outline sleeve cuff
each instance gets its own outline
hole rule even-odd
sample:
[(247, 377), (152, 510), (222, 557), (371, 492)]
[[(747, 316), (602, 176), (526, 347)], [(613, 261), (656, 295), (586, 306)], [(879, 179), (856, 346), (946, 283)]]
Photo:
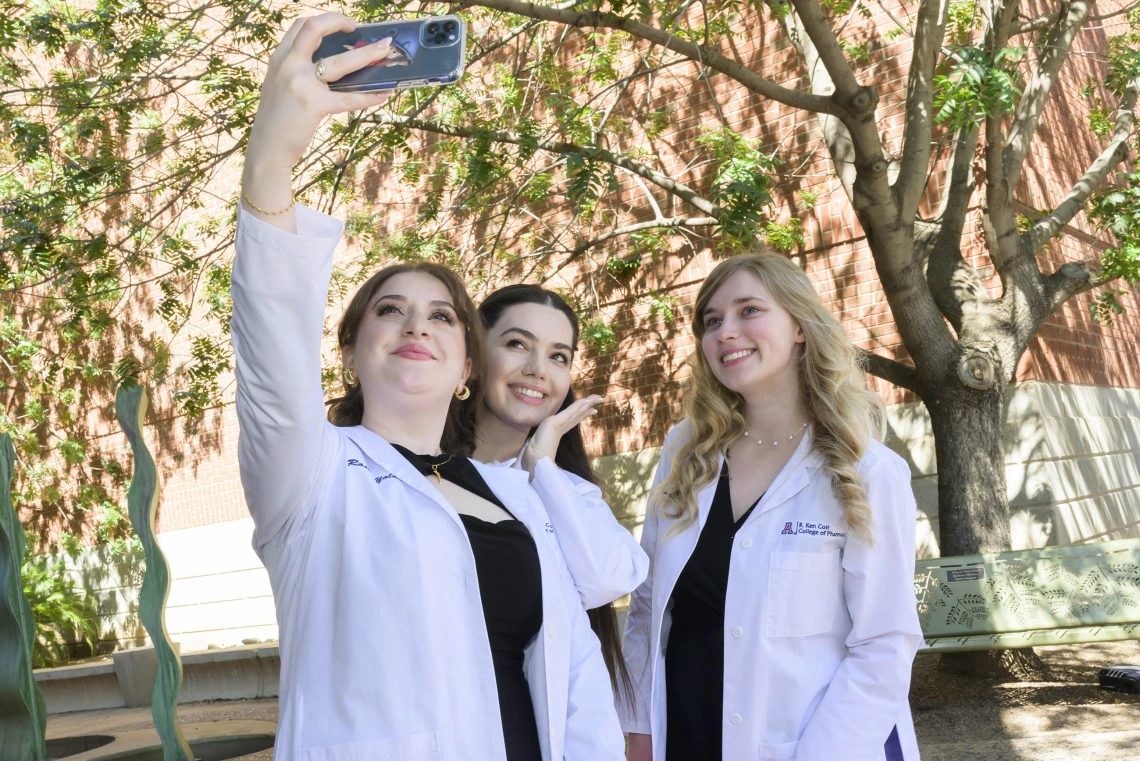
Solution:
[(330, 247), (334, 248), (344, 233), (344, 223), (339, 219), (301, 205), (294, 206), (297, 233), (290, 233), (267, 223), (251, 214), (239, 205), (238, 218), (239, 233), (271, 250), (285, 251), (297, 255), (327, 256)]

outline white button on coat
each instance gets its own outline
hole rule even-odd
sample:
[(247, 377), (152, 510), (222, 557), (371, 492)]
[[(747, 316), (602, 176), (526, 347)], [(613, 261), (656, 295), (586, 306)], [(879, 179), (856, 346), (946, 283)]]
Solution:
[[(905, 761), (918, 761), (919, 755), (908, 703), (911, 663), (923, 641), (913, 595), (916, 508), (907, 463), (880, 443), (872, 443), (858, 467), (873, 515), (873, 545), (848, 537), (842, 508), (834, 496), (820, 456), (811, 450), (811, 429), (740, 529), (756, 541), (751, 550), (744, 539), (733, 548), (725, 607), (727, 621), (741, 622), (730, 631), (738, 640), (725, 650), (725, 696), (737, 710), (727, 716), (734, 729), (723, 736), (724, 759), (794, 759), (798, 761), (884, 761), (888, 741)], [(699, 520), (669, 537), (672, 521), (649, 509), (643, 526), (642, 545), (651, 559), (649, 578), (633, 595), (624, 641), (625, 658), (635, 684), (631, 711), (619, 705), (624, 731), (662, 737), (667, 733), (663, 650), (671, 623), (669, 604), (676, 581), (692, 553), (709, 512), (716, 487), (715, 482), (698, 491)], [(686, 430), (683, 422), (667, 437), (653, 487), (668, 476), (671, 454)], [(664, 761), (664, 742), (653, 742), (654, 761)]]
[[(254, 545), (270, 573), (279, 624), (282, 668), (275, 761), (354, 761), (370, 759), (505, 761), (505, 752), (492, 662), (470, 545), (458, 515), (444, 497), (385, 440), (365, 427), (337, 428), (326, 421), (320, 362), (328, 279), (343, 225), (333, 218), (296, 206), (297, 235), (278, 230), (240, 211), (232, 285), (240, 470), (247, 503), (255, 522)], [(544, 761), (622, 761), (625, 753), (608, 674), (542, 503), (523, 471), (475, 464), (492, 490), (534, 537), (541, 567), (543, 628), (559, 637), (537, 636), (529, 646), (525, 665)]]

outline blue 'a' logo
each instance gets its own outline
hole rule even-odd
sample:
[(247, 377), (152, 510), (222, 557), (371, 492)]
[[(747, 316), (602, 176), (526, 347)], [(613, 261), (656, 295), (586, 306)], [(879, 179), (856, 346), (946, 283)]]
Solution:
[(796, 532), (793, 527), (793, 522), (786, 522), (784, 527), (780, 535), (794, 535)]

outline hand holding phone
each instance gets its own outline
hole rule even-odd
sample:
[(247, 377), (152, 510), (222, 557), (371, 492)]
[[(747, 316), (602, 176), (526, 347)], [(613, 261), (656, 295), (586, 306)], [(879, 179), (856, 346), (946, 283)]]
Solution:
[(364, 92), (374, 90), (393, 90), (409, 87), (446, 85), (458, 81), (464, 71), (466, 30), (463, 20), (455, 15), (361, 25), (350, 31), (337, 31), (325, 37), (313, 55), (314, 64), (346, 52), (368, 47), (386, 39), (391, 40), (391, 49), (387, 57), (336, 78), (326, 77), (330, 90), (342, 92)]
[[(242, 180), (243, 194), (257, 207), (274, 213), (260, 215), (263, 220), (290, 231), (294, 224), (292, 212), (276, 212), (292, 204), (292, 168), (308, 148), (321, 121), (329, 116), (379, 105), (387, 101), (390, 91), (334, 92), (318, 76), (312, 56), (329, 34), (353, 32), (358, 26), (356, 22), (338, 13), (327, 13), (295, 21), (272, 54), (261, 90), (257, 114), (250, 132)], [(351, 49), (321, 60), (326, 80), (335, 80), (378, 61), (387, 60), (391, 52), (391, 40), (382, 39), (378, 43)]]

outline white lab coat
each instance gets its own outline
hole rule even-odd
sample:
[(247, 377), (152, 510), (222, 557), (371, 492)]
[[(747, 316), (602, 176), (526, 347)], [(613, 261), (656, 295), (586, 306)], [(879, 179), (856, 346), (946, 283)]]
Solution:
[[(362, 427), (337, 428), (326, 421), (320, 378), (320, 355), (325, 303), (334, 250), (344, 227), (335, 219), (298, 206), (296, 235), (285, 233), (239, 211), (237, 250), (232, 276), (234, 349), (236, 357), (240, 470), (247, 503), (255, 521), (254, 543), (270, 574), (279, 622), (282, 669), (275, 759), (283, 761), (503, 761), (505, 754), (493, 667), (472, 551), (458, 514), (436, 489), (380, 436)], [(475, 464), (492, 490), (534, 536), (541, 566), (543, 625), (528, 651), (526, 667), (544, 761), (617, 761), (623, 757), (623, 742), (606, 669), (539, 497), (520, 471)]]
[[(913, 595), (916, 508), (907, 464), (882, 444), (873, 442), (858, 467), (873, 514), (873, 546), (847, 536), (842, 509), (834, 495), (820, 455), (813, 451), (810, 430), (736, 535), (731, 552), (724, 635), (725, 659), (722, 750), (725, 761), (792, 759), (799, 761), (878, 761), (894, 758), (916, 761), (919, 757), (908, 701), (911, 664), (922, 638)], [(715, 482), (698, 491), (699, 521), (666, 539), (673, 521), (652, 510), (646, 516), (641, 543), (651, 558), (650, 579), (634, 593), (623, 646), (635, 691), (634, 699), (621, 706), (623, 730), (652, 735), (655, 761), (665, 758), (666, 714), (664, 652), (668, 642), (672, 590), (697, 543), (716, 489)], [(667, 438), (654, 483), (661, 483), (670, 471), (671, 455), (687, 427), (683, 422)]]
[[(537, 463), (531, 484), (538, 493), (552, 524), (566, 563), (585, 608), (597, 608), (630, 593), (647, 578), (649, 558), (629, 531), (617, 521), (597, 486), (559, 467), (547, 457)], [(496, 465), (521, 469), (520, 456)]]

